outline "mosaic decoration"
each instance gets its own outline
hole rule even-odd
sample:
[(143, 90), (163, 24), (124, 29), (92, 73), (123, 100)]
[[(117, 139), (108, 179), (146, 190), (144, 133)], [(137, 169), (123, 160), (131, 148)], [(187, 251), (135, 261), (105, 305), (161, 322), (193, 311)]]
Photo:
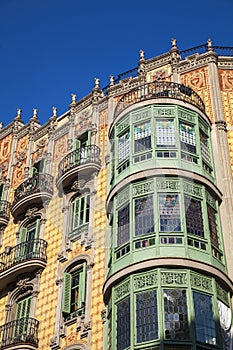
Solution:
[(170, 119), (157, 119), (156, 122), (156, 143), (157, 147), (175, 147), (176, 143), (175, 130), (174, 120)]
[(194, 305), (195, 315), (195, 320), (196, 336), (197, 340), (206, 344), (211, 344), (216, 345), (216, 335), (214, 317), (212, 306), (212, 300), (211, 296), (207, 295), (197, 292), (193, 292)]
[(136, 198), (134, 203), (135, 215), (135, 221), (134, 219), (135, 225), (135, 236), (138, 236), (154, 232), (154, 216), (153, 209), (154, 211), (153, 201), (153, 197), (151, 196), (146, 196), (148, 197), (144, 197), (137, 199)]
[(196, 138), (194, 126), (192, 126), (182, 123), (180, 123), (180, 138), (181, 148), (184, 152), (185, 151), (193, 153), (196, 153)]
[(174, 339), (185, 340), (189, 339), (189, 330), (187, 310), (186, 290), (174, 289), (172, 290), (164, 290), (164, 302), (165, 334), (165, 339)]
[(141, 293), (136, 294), (136, 325), (137, 343), (153, 340), (158, 338), (158, 320), (157, 297), (157, 292), (154, 290), (148, 291)]
[(151, 126), (150, 122), (145, 122), (145, 123), (137, 125), (134, 128), (134, 152), (142, 152), (152, 148), (152, 144), (151, 146)]
[(82, 134), (85, 130), (91, 129), (92, 125), (92, 113), (90, 108), (85, 110), (84, 110), (77, 115), (76, 120), (77, 124), (75, 130), (75, 134), (77, 137), (78, 133), (79, 135), (81, 130)]
[(68, 136), (67, 134), (62, 137), (58, 139), (54, 142), (54, 151), (53, 160), (54, 162), (58, 162), (62, 157), (63, 155), (64, 157), (67, 152), (67, 146)]
[(130, 346), (130, 299), (129, 297), (117, 304), (117, 350), (122, 350)]
[(1, 141), (0, 156), (0, 164), (2, 164), (8, 160), (10, 156), (11, 151), (12, 139), (12, 135), (10, 134)]
[(160, 231), (163, 232), (174, 232), (181, 231), (180, 210), (179, 199), (178, 194), (173, 194), (167, 193), (169, 194), (160, 194), (159, 197), (159, 204), (160, 226)]

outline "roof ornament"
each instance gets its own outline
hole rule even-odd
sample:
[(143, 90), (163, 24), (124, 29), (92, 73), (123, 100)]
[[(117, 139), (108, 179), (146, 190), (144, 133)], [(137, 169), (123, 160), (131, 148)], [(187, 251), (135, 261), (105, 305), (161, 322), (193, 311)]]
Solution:
[(51, 116), (56, 117), (57, 117), (57, 108), (56, 107), (52, 107), (52, 111), (53, 115)]
[(98, 78), (94, 78), (95, 84), (95, 88), (99, 88), (100, 79)]
[(177, 47), (177, 43), (176, 45), (177, 40), (174, 38), (172, 38), (171, 41), (172, 47), (178, 48)]
[(145, 58), (145, 54), (144, 56), (145, 52), (141, 49), (139, 52), (140, 60), (144, 60)]
[(72, 99), (72, 103), (76, 103), (76, 96), (77, 98), (76, 94), (71, 94)]
[(114, 76), (112, 75), (110, 75), (110, 79), (109, 77), (110, 81), (109, 85), (112, 86), (114, 85)]
[(33, 115), (31, 119), (36, 120), (38, 119), (38, 109), (34, 108), (33, 109)]
[(13, 119), (16, 121), (21, 121), (21, 117), (22, 109), (18, 108), (17, 109), (17, 114), (15, 118)]
[(212, 44), (212, 40), (209, 38), (207, 41), (207, 49), (208, 51), (212, 51), (213, 49)]

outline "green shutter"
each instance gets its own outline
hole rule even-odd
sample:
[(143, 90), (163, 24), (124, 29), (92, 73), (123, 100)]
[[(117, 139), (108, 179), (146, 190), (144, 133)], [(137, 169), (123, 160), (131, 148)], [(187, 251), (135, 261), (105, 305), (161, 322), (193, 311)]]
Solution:
[(79, 217), (80, 199), (78, 198), (76, 198), (73, 203), (72, 206), (72, 229), (74, 229), (78, 227), (79, 225)]
[(80, 150), (81, 144), (80, 140), (76, 139), (75, 138), (74, 145), (74, 158), (73, 160), (75, 164), (78, 163), (79, 163), (80, 159)]
[(15, 253), (16, 254), (15, 258), (17, 259), (15, 260), (20, 260), (23, 256), (24, 258), (25, 250), (25, 244), (22, 243), (26, 242), (27, 230), (27, 228), (23, 227), (20, 228), (20, 229), (18, 245)]
[(64, 273), (63, 287), (62, 296), (62, 312), (66, 313), (70, 313), (71, 297), (71, 289), (72, 275), (68, 273)]
[(3, 183), (0, 187), (0, 200), (3, 200), (4, 198), (4, 187)]
[(16, 316), (15, 318), (18, 322), (15, 323), (14, 333), (14, 337), (19, 336), (17, 335), (27, 334), (28, 320), (26, 319), (30, 316), (30, 312), (32, 296), (30, 294), (30, 296), (21, 300), (17, 303)]
[(89, 130), (87, 134), (87, 145), (91, 145), (91, 142), (92, 132)]
[(84, 262), (83, 265), (82, 271), (80, 273), (80, 278), (79, 291), (78, 308), (81, 308), (83, 301), (85, 304), (86, 288), (86, 262)]
[(40, 236), (39, 233), (40, 235), (40, 221), (39, 217), (36, 221), (36, 226), (34, 239), (33, 248), (33, 252), (37, 252), (38, 250), (39, 244), (38, 240)]

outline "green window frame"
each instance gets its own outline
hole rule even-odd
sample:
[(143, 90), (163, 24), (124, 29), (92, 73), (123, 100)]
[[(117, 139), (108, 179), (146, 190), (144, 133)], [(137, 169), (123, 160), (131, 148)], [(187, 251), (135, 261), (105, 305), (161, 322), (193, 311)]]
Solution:
[(150, 121), (146, 121), (138, 124), (134, 125), (134, 153), (143, 152), (147, 152), (145, 151), (151, 150), (152, 146), (151, 139), (151, 123)]
[(26, 227), (22, 226), (20, 229), (19, 239), (17, 248), (16, 252), (16, 256), (18, 259), (23, 258), (23, 259), (27, 258), (31, 258), (34, 257), (34, 256), (37, 251), (39, 244), (39, 240), (38, 242), (39, 237), (40, 225), (40, 221), (39, 217), (36, 221), (26, 226)]
[(120, 163), (130, 158), (130, 148), (131, 150), (130, 143), (130, 128), (127, 128), (122, 134), (118, 136), (118, 163)]
[(160, 118), (156, 119), (156, 131), (155, 135), (156, 141), (156, 147), (165, 149), (168, 148), (176, 148), (176, 131), (174, 119), (164, 118)]
[(16, 321), (13, 333), (14, 335), (14, 337), (22, 336), (27, 334), (28, 326), (28, 318), (30, 317), (31, 305), (32, 299), (32, 295), (30, 295), (16, 302), (16, 308), (15, 319)]
[(72, 205), (72, 216), (71, 229), (72, 231), (80, 227), (81, 226), (89, 223), (90, 209), (90, 195), (88, 194), (77, 198), (73, 200)]
[(74, 272), (65, 272), (63, 281), (62, 300), (62, 311), (64, 315), (65, 320), (69, 320), (74, 318), (84, 313), (85, 311), (86, 284), (86, 262), (83, 262), (75, 268)]
[(91, 138), (92, 134), (91, 130), (90, 130), (86, 132), (78, 138), (74, 140), (74, 161), (75, 163), (84, 162), (87, 158), (88, 160), (89, 152), (88, 146), (91, 146)]

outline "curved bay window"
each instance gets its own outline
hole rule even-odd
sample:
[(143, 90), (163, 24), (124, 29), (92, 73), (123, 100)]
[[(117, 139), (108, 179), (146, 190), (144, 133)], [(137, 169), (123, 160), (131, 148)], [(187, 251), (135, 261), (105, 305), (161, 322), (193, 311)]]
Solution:
[[(175, 349), (192, 349), (194, 345), (201, 349), (203, 345), (211, 349), (225, 342), (226, 333), (221, 338), (220, 329), (221, 331), (222, 314), (223, 310), (229, 311), (230, 295), (223, 291), (226, 297), (224, 302), (219, 300), (215, 294), (215, 287), (221, 288), (215, 280), (207, 276), (187, 270), (168, 270), (158, 269), (132, 275), (114, 287), (108, 305), (108, 314), (109, 314), (107, 326), (109, 348), (120, 350), (138, 348), (153, 349), (163, 344), (165, 349), (169, 349), (175, 347)], [(136, 316), (134, 322), (131, 316), (132, 314)], [(200, 285), (199, 280), (202, 280), (204, 284)]]
[[(152, 257), (167, 253), (163, 248), (175, 245), (182, 250), (177, 250), (177, 254), (197, 259), (195, 250), (198, 250), (204, 254), (197, 257), (212, 263), (212, 255), (221, 262), (223, 254), (222, 248), (220, 224), (218, 222), (218, 204), (216, 199), (206, 191), (203, 185), (182, 179), (168, 178), (164, 179), (156, 178), (131, 184), (118, 193), (114, 200), (114, 205), (112, 226), (114, 253), (112, 257), (115, 261), (131, 252), (147, 248), (153, 248), (147, 257)], [(188, 246), (188, 250), (182, 249), (186, 245)], [(172, 190), (168, 191), (167, 188), (176, 189), (176, 191)], [(158, 192), (153, 191), (156, 187)]]

